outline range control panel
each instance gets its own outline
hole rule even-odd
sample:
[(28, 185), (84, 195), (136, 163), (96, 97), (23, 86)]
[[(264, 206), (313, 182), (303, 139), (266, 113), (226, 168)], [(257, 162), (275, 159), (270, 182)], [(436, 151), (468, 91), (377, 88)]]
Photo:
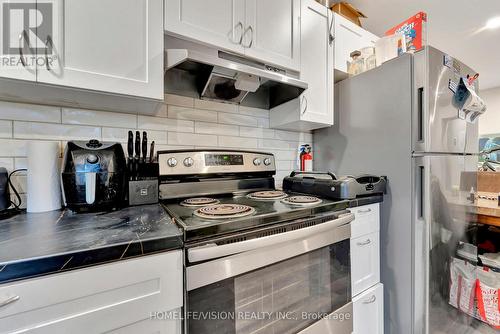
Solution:
[(205, 174), (236, 173), (267, 172), (274, 172), (276, 169), (274, 155), (269, 153), (252, 152), (242, 151), (210, 151), (162, 151), (158, 152), (158, 159), (160, 176)]

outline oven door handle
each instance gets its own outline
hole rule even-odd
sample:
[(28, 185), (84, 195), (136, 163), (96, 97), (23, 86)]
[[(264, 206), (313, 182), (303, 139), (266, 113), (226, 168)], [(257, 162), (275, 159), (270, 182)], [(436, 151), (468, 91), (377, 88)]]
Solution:
[(269, 246), (273, 246), (277, 244), (300, 239), (305, 239), (313, 235), (320, 234), (338, 227), (344, 225), (348, 224), (353, 221), (355, 217), (353, 213), (339, 214), (339, 218), (316, 225), (292, 231), (244, 241), (221, 245), (209, 244), (188, 249), (188, 260), (192, 263), (209, 260), (253, 250)]

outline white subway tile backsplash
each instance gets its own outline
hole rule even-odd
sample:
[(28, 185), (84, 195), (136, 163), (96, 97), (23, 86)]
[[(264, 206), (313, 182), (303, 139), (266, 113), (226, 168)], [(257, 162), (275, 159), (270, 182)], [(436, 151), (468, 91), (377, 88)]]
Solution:
[(189, 145), (212, 146), (218, 146), (218, 139), (216, 135), (194, 134), (190, 133), (186, 133), (168, 132), (168, 144), (173, 145)]
[(259, 126), (259, 123), (258, 118), (239, 114), (226, 113), (220, 112), (218, 115), (218, 123), (229, 124), (247, 126), (251, 126), (255, 127)]
[(74, 109), (62, 108), (62, 123), (71, 124), (83, 125), (106, 126), (110, 127), (133, 128), (137, 128), (137, 116), (129, 114), (112, 112), (98, 111), (78, 109)]
[(254, 138), (235, 137), (233, 136), (220, 136), (219, 139), (219, 146), (221, 147), (234, 148), (257, 148), (258, 146), (258, 140)]
[(162, 118), (150, 116), (146, 116), (138, 115), (138, 128), (148, 130), (156, 130), (186, 132), (194, 132), (194, 122), (192, 121), (172, 119), (166, 118)]
[(192, 145), (169, 145), (161, 144), (159, 145), (155, 145), (155, 152), (158, 152), (164, 150), (184, 150), (193, 149), (196, 147)]
[(273, 149), (290, 149), (294, 147), (295, 145), (286, 141), (277, 140), (271, 139), (259, 139), (259, 146), (260, 148)]
[[(128, 131), (133, 129), (135, 137), (135, 131), (133, 128), (129, 129), (115, 128), (102, 128), (102, 141), (117, 141), (123, 143), (127, 142), (128, 138)], [(165, 131), (147, 130), (148, 142), (155, 141), (155, 145), (158, 144), (167, 144), (167, 132)], [(143, 136), (141, 130), (141, 138)]]
[(158, 103), (156, 109), (152, 112), (154, 113), (148, 114), (148, 115), (156, 117), (167, 117), (167, 105), (163, 103)]
[(269, 118), (270, 116), (270, 111), (265, 109), (254, 108), (250, 107), (243, 106), (239, 106), (239, 112), (242, 114), (258, 117)]
[(299, 142), (302, 144), (306, 143), (310, 144), (312, 141), (312, 134), (310, 133), (300, 132), (296, 132), (280, 130), (276, 130), (275, 138), (277, 139), (290, 141)]
[(0, 139), (0, 157), (25, 157), (26, 155), (26, 151), (27, 143), (30, 141), (28, 140), (4, 139)]
[(239, 132), (239, 127), (234, 125), (229, 125), (212, 123), (204, 122), (200, 122), (196, 121), (195, 124), (195, 133), (210, 134), (225, 135), (234, 136), (238, 136)]
[(127, 113), (110, 112), (21, 104), (0, 101), (0, 164), (10, 169), (26, 167), (26, 147), (29, 140), (57, 140), (63, 149), (67, 140), (84, 140), (95, 138), (107, 141), (120, 141), (126, 153), (126, 143), (129, 130), (148, 131), (148, 142), (155, 141), (155, 151), (202, 148), (216, 148), (260, 150), (275, 154), (278, 173), (276, 177), (276, 183), (279, 188), (282, 182), (281, 178), (289, 174), (296, 164), (297, 145), (312, 142), (312, 134), (269, 129), (269, 110), (226, 104), (167, 94), (164, 103), (158, 103), (158, 112), (154, 115), (135, 115)]
[(280, 160), (276, 161), (276, 169), (280, 171), (286, 171), (290, 172), (293, 168), (294, 163), (293, 165), (292, 161), (289, 161)]
[(297, 149), (293, 149), (295, 150), (269, 150), (275, 155), (275, 159), (278, 160), (287, 160), (292, 161), (296, 159), (297, 157)]
[(240, 129), (240, 136), (243, 137), (265, 138), (270, 138), (270, 139), (274, 138), (275, 133), (273, 132), (276, 130), (271, 129), (261, 128), (251, 127), (247, 127), (241, 126)]
[(165, 94), (164, 96), (165, 102), (166, 104), (171, 105), (187, 107), (191, 108), (194, 107), (194, 98), (187, 97), (176, 95), (169, 94)]
[(24, 122), (14, 121), (14, 138), (29, 139), (65, 140), (78, 140), (101, 139), (101, 127), (96, 127), (73, 125), (67, 125), (46, 123)]
[(27, 168), (27, 158), (14, 158), (14, 168), (16, 169)]
[(6, 121), (0, 120), (0, 138), (12, 138), (13, 132), (13, 130), (12, 121)]
[(26, 193), (27, 191), (27, 178), (26, 174), (22, 175), (24, 174), (20, 172), (18, 172), (11, 177), (11, 180), (12, 184), (19, 193)]
[(0, 167), (2, 167), (6, 168), (8, 172), (11, 172), (14, 168), (14, 159), (12, 158), (0, 158)]
[(0, 119), (27, 121), (48, 122), (59, 123), (61, 120), (61, 109), (58, 107), (45, 106), (37, 105), (16, 103), (6, 102), (0, 101)]
[(194, 102), (194, 107), (200, 109), (212, 110), (217, 111), (221, 111), (231, 113), (237, 113), (238, 111), (238, 106), (233, 104), (223, 103), (214, 102), (212, 101), (195, 99)]
[(257, 125), (258, 127), (269, 128), (270, 126), (270, 122), (268, 118), (259, 118), (261, 117), (257, 118)]
[(195, 120), (208, 122), (212, 122), (217, 123), (217, 112), (215, 111), (206, 110), (189, 108), (169, 105), (168, 108), (168, 117), (174, 119)]

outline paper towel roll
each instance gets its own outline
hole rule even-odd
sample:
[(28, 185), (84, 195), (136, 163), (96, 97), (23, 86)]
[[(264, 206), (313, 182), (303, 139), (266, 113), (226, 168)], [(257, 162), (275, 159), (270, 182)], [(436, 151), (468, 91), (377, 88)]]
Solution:
[(59, 159), (60, 151), (58, 142), (36, 141), (28, 142), (27, 153), (27, 212), (43, 212), (61, 209), (61, 195), (60, 178)]

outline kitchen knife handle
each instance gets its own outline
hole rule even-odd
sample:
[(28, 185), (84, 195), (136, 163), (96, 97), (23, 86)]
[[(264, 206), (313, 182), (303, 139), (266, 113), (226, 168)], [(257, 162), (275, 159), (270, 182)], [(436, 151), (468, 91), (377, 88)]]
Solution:
[(153, 141), (151, 142), (150, 151), (150, 155), (149, 162), (152, 163), (154, 162), (154, 155), (155, 141)]
[(133, 145), (133, 132), (131, 131), (129, 131), (128, 134), (127, 149), (128, 157), (131, 158), (133, 157), (134, 148)]
[(136, 131), (135, 140), (135, 157), (138, 158), (139, 158), (140, 154), (140, 132), (138, 131)]
[(142, 143), (142, 162), (146, 163), (147, 153), (147, 144), (148, 140), (147, 138), (147, 134), (144, 130), (143, 134)]

